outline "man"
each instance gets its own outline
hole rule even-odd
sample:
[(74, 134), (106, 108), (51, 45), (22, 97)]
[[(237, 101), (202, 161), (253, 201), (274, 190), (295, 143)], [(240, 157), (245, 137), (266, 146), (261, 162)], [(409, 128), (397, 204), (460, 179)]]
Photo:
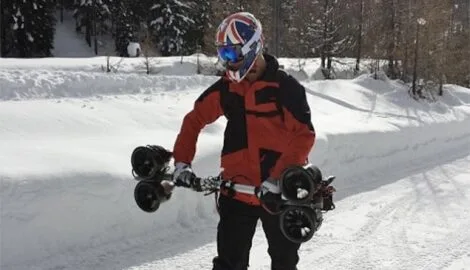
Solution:
[(228, 119), (224, 137), (224, 143), (221, 156), (222, 177), (237, 185), (241, 184), (256, 187), (257, 192), (249, 194), (227, 189), (221, 189), (218, 201), (220, 220), (218, 225), (217, 242), (218, 256), (213, 259), (213, 270), (238, 270), (247, 269), (252, 240), (258, 219), (262, 220), (262, 225), (268, 241), (268, 252), (271, 258), (272, 270), (295, 270), (299, 259), (298, 254), (299, 245), (286, 239), (280, 229), (278, 216), (269, 213), (261, 206), (263, 201), (274, 198), (281, 198), (278, 180), (281, 173), (289, 165), (304, 165), (314, 144), (315, 136), (304, 88), (297, 80), (280, 70), (277, 60), (269, 54), (263, 54), (263, 37), (261, 23), (250, 13), (240, 12), (228, 16), (219, 26), (216, 36), (216, 43), (219, 57), (226, 67), (226, 74), (206, 90), (202, 94), (195, 102), (193, 110), (185, 116), (181, 128), (174, 145), (173, 154), (175, 162), (173, 181), (180, 185), (191, 187), (194, 176), (190, 166), (195, 154), (198, 135), (204, 126), (215, 121), (223, 114)]

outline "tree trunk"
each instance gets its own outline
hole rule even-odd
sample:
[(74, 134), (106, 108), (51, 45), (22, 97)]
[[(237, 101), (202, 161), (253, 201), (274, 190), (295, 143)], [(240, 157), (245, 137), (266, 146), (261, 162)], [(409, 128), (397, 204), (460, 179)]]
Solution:
[(442, 74), (439, 78), (439, 89), (438, 94), (439, 96), (443, 96), (443, 91), (444, 77)]
[(417, 92), (417, 87), (416, 83), (417, 79), (417, 70), (419, 47), (419, 23), (416, 23), (416, 38), (415, 51), (414, 60), (413, 73), (413, 77), (412, 90), (413, 96), (416, 96)]
[(329, 54), (327, 58), (327, 62), (328, 78), (326, 79), (330, 79), (332, 78), (331, 74), (332, 70), (332, 56), (330, 55)]
[(467, 3), (467, 31), (470, 31), (470, 0), (468, 0)]
[(395, 38), (396, 36), (396, 28), (395, 30), (396, 24), (395, 19), (396, 13), (396, 7), (394, 1), (395, 0), (389, 0), (391, 6), (390, 10), (391, 14), (389, 29), (390, 33), (388, 37), (389, 39), (387, 54), (388, 58), (388, 76), (395, 80), (396, 76), (396, 73), (394, 67), (395, 54), (396, 42)]
[(357, 75), (360, 70), (360, 64), (362, 49), (362, 40), (363, 30), (364, 10), (364, 0), (360, 0), (360, 8), (359, 23), (359, 27), (357, 41), (357, 50), (356, 61), (355, 74)]
[(407, 11), (405, 24), (404, 31), (404, 54), (403, 67), (402, 80), (406, 82), (409, 82), (409, 76), (411, 72), (410, 69), (411, 69), (412, 61), (411, 59), (412, 55), (412, 42), (409, 42), (413, 39), (414, 33), (413, 35), (413, 31), (411, 31), (413, 23), (412, 24), (413, 16), (413, 3), (412, 5), (413, 0), (408, 0), (407, 7)]
[(95, 55), (98, 55), (98, 50), (97, 33), (97, 26), (96, 9), (96, 0), (93, 0), (92, 11), (93, 17), (93, 29), (94, 43), (94, 47)]
[(63, 23), (64, 13), (64, 0), (61, 0), (60, 7), (60, 22)]
[(328, 32), (328, 16), (329, 0), (325, 0), (324, 4), (323, 25), (323, 32), (322, 39), (323, 37), (321, 48), (321, 66), (324, 70), (326, 63), (325, 63), (327, 56), (327, 52)]
[(5, 38), (5, 33), (3, 24), (4, 12), (5, 8), (3, 2), (4, 1), (0, 1), (0, 57), (4, 56), (3, 55), (3, 45)]
[(91, 37), (92, 23), (92, 17), (91, 10), (88, 6), (87, 8), (85, 18), (84, 17), (85, 23), (85, 37), (86, 41), (90, 48), (91, 47), (92, 47)]

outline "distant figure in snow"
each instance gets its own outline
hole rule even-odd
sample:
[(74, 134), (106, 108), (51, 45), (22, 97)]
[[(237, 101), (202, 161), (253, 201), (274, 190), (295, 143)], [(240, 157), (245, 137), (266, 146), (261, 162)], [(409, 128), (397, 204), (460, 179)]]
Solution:
[(139, 57), (141, 53), (141, 48), (139, 43), (135, 42), (130, 42), (127, 47), (127, 50), (129, 57)]

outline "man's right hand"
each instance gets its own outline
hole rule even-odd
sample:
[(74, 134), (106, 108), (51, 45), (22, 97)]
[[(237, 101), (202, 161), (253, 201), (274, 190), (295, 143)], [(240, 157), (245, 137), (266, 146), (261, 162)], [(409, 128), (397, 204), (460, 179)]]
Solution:
[(196, 177), (191, 168), (189, 164), (184, 163), (180, 162), (176, 162), (175, 164), (175, 168), (172, 179), (176, 186), (181, 186), (189, 188), (191, 188), (194, 180)]

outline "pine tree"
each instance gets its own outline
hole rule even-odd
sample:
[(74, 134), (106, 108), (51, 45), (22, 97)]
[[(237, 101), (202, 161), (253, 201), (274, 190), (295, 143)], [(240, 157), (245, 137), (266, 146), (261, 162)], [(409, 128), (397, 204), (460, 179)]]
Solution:
[(452, 0), (453, 4), (451, 8), (452, 17), (450, 29), (449, 30), (450, 36), (448, 40), (448, 52), (447, 59), (450, 64), (447, 76), (450, 81), (468, 87), (470, 86), (470, 1), (466, 0)]
[(155, 0), (142, 0), (138, 1), (132, 0), (122, 0), (118, 1), (114, 0), (115, 4), (112, 6), (111, 13), (111, 17), (114, 27), (113, 35), (115, 39), (115, 49), (118, 55), (123, 56), (128, 56), (127, 49), (129, 42), (151, 43), (155, 42), (155, 36), (149, 36), (150, 30), (150, 24), (151, 14), (150, 9), (154, 4)]
[(11, 1), (0, 1), (0, 57), (7, 56), (12, 47), (12, 39), (11, 37), (12, 33), (11, 29), (12, 21), (12, 12), (13, 6)]
[(284, 35), (280, 36), (281, 49), (281, 53), (283, 56), (290, 57), (297, 54), (300, 49), (298, 48), (296, 40), (299, 38), (299, 26), (297, 22), (306, 18), (300, 19), (299, 12), (299, 5), (304, 3), (294, 0), (287, 0), (281, 2), (281, 11), (280, 15), (281, 25), (285, 27)]
[(313, 10), (321, 11), (311, 16), (317, 18), (314, 23), (311, 24), (311, 30), (316, 39), (315, 44), (317, 44), (316, 50), (318, 50), (321, 58), (321, 65), (325, 79), (332, 79), (332, 58), (335, 57), (344, 55), (344, 52), (351, 49), (355, 40), (354, 31), (347, 31), (353, 23), (351, 23), (346, 11), (350, 9), (350, 3), (346, 0), (323, 0), (317, 3)]
[(360, 70), (360, 63), (362, 56), (363, 31), (365, 18), (365, 0), (358, 0), (356, 4), (356, 8), (358, 8), (357, 13), (357, 24), (356, 45), (356, 59), (355, 74), (357, 75)]
[(194, 22), (189, 24), (188, 32), (184, 35), (183, 54), (191, 54), (195, 52), (200, 45), (200, 48), (205, 47), (204, 36), (206, 32), (210, 30), (210, 21), (209, 21), (212, 12), (211, 7), (211, 2), (204, 0), (195, 0), (191, 3), (187, 3), (191, 6), (189, 16)]
[(191, 24), (194, 24), (194, 20), (188, 17), (190, 8), (190, 6), (177, 0), (163, 0), (151, 7), (151, 17), (150, 24), (157, 39), (157, 43), (161, 53), (164, 56), (178, 55), (183, 51), (185, 42), (184, 41), (184, 37), (190, 29)]
[(133, 0), (126, 0), (127, 2), (128, 10), (132, 11), (132, 17), (135, 27), (140, 28), (144, 27), (147, 28), (149, 23), (151, 13), (150, 8), (158, 1), (152, 0), (141, 0), (137, 1)]
[(37, 57), (52, 56), (51, 51), (53, 48), (54, 36), (54, 32), (56, 21), (54, 14), (54, 0), (31, 0), (29, 1), (16, 1), (13, 5), (12, 11), (13, 19), (13, 27), (12, 25), (14, 43), (12, 53), (14, 56), (21, 57)]
[(127, 49), (129, 42), (137, 41), (138, 37), (138, 30), (135, 22), (137, 16), (131, 8), (128, 1), (120, 1), (119, 5), (115, 7), (117, 12), (113, 13), (115, 17), (116, 15), (115, 46), (116, 52), (118, 56), (124, 57), (128, 56)]
[(93, 33), (95, 22), (97, 28), (105, 28), (105, 20), (109, 18), (111, 13), (108, 3), (112, 3), (112, 0), (80, 0), (80, 2), (76, 4), (76, 7), (74, 12), (74, 16), (76, 20), (76, 31), (82, 31), (82, 28), (84, 28), (85, 34), (85, 38), (89, 46), (91, 47), (91, 36), (97, 33)]

